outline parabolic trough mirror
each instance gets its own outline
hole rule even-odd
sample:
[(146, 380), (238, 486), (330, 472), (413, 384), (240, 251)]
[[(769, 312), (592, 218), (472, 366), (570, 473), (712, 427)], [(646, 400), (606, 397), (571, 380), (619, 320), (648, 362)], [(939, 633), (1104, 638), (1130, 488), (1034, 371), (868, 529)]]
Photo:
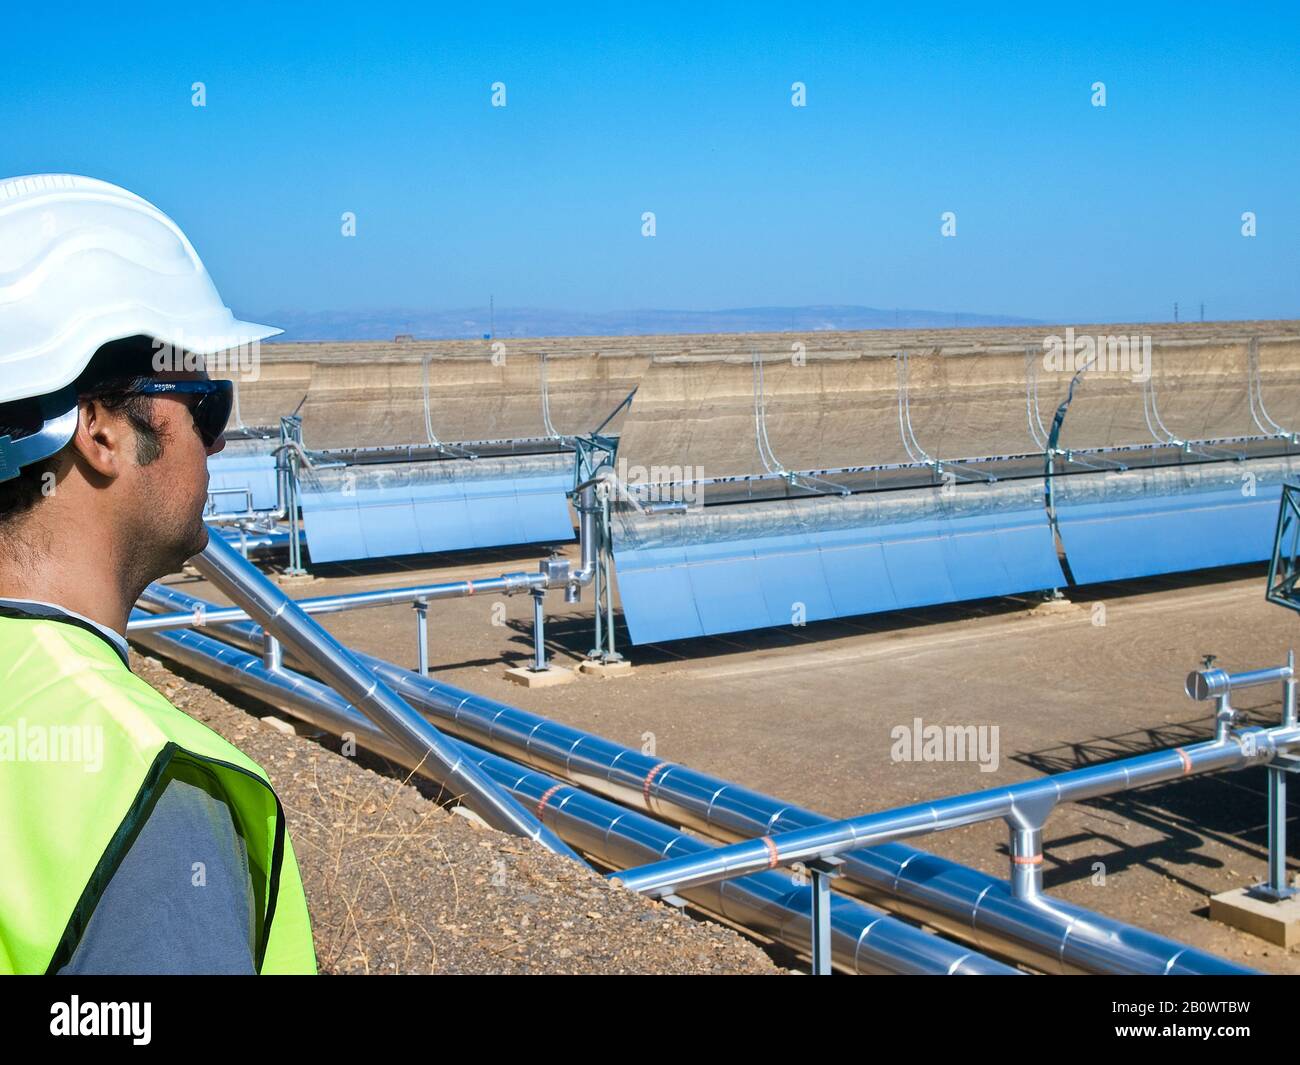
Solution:
[(209, 462), (214, 511), (273, 510), (278, 504), (275, 450), (280, 447), (279, 418), (293, 413), (300, 419), (303, 450), (295, 484), (308, 550), (316, 563), (573, 539), (573, 522), (566, 494), (574, 485), (574, 435), (592, 432), (621, 407), (646, 361), (637, 355), (561, 354), (527, 348), (496, 354), (447, 354), (441, 345), (414, 342), (395, 344), (360, 343), (268, 345), (259, 380), (240, 385), (239, 423), (247, 439), (235, 440)]
[(755, 353), (655, 359), (643, 379), (619, 445), (624, 498), (614, 506), (612, 533), (620, 598), (633, 643), (645, 643), (1263, 560), (1269, 557), (1281, 484), (1293, 472), (1300, 407), (1300, 344), (1292, 336), (1146, 343), (1135, 335), (1133, 362), (1107, 361), (1107, 346), (1089, 366), (1050, 365), (1043, 348), (806, 354), (804, 361)]

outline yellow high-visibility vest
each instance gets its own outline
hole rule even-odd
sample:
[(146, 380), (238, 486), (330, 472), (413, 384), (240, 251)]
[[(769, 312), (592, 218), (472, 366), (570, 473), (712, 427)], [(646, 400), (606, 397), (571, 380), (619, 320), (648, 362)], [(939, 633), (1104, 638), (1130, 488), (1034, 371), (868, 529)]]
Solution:
[(316, 963), (307, 904), (281, 805), (261, 767), (216, 733), (183, 713), (129, 670), (102, 636), (59, 619), (0, 617), (0, 973), (54, 973), (70, 960), (107, 886), (168, 783), (178, 779), (197, 786), (225, 802), (246, 848), (254, 898), (254, 961), (258, 973), (316, 973)]

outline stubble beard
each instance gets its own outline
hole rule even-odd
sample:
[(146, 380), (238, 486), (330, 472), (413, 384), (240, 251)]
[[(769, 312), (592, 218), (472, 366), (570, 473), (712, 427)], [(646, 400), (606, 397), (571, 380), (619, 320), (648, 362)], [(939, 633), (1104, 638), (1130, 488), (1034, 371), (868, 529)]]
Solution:
[[(140, 505), (134, 525), (130, 556), (133, 563), (130, 567), (129, 583), (141, 592), (152, 582), (182, 569), (187, 562), (206, 548), (209, 537), (208, 525), (202, 520), (207, 499), (206, 494), (192, 502), (187, 502), (183, 514), (179, 510), (179, 502), (164, 484), (152, 484), (153, 491)], [(170, 511), (175, 515), (174, 520), (164, 523), (159, 520)]]

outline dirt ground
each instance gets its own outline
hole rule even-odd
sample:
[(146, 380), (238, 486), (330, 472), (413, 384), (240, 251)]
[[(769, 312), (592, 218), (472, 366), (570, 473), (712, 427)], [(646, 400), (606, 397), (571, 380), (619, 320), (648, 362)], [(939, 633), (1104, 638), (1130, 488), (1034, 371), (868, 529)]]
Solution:
[(437, 973), (442, 974), (761, 974), (781, 971), (760, 948), (722, 925), (693, 920), (679, 911), (615, 887), (590, 869), (446, 811), (411, 785), (372, 771), (306, 737), (287, 735), (150, 658), (132, 654), (134, 670), (182, 709), (234, 743), (265, 768), (284, 805), (308, 900), (319, 966), (327, 974)]
[[(635, 667), (632, 676), (614, 680), (580, 677), (568, 686), (528, 690), (505, 681), (504, 666), (522, 664), (531, 654), (531, 604), (528, 598), (447, 600), (430, 608), (432, 670), (446, 680), (675, 761), (837, 817), (1006, 784), (1107, 759), (1206, 739), (1213, 728), (1209, 705), (1191, 702), (1183, 692), (1184, 677), (1209, 653), (1230, 670), (1279, 664), (1300, 633), (1300, 618), (1263, 600), (1264, 567), (1247, 566), (1076, 590), (1073, 604), (1044, 609), (1026, 600), (996, 600), (644, 647), (624, 647)], [(1208, 919), (1208, 896), (1264, 878), (1266, 850), (1265, 770), (1255, 769), (1174, 783), (1059, 810), (1047, 824), (1045, 886), (1063, 898), (1264, 970), (1300, 973), (1300, 950), (1283, 950)], [(514, 549), (320, 567), (315, 579), (290, 587), (296, 597), (533, 569), (544, 550)], [(893, 761), (891, 731), (918, 718), (926, 725), (997, 725), (998, 759), (988, 772), (973, 762)], [(412, 608), (396, 607), (326, 616), (326, 626), (350, 645), (415, 666), (415, 628)], [(1006, 832), (999, 822), (929, 837), (926, 848), (1000, 876), (1007, 874)], [(557, 664), (573, 666), (592, 644), (590, 596), (569, 607), (553, 596), (548, 599), (547, 645)], [(1258, 722), (1277, 721), (1280, 687), (1245, 691), (1236, 702)], [(221, 600), (200, 581), (185, 581), (187, 592)], [(1289, 821), (1292, 841), (1300, 830), (1293, 787)]]

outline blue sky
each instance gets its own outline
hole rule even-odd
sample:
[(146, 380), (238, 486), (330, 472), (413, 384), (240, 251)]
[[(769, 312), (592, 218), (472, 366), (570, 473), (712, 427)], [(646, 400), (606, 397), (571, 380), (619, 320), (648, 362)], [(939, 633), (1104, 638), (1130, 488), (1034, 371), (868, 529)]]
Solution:
[[(1052, 321), (1165, 320), (1178, 299), (1187, 318), (1203, 298), (1211, 318), (1300, 317), (1300, 6), (1083, 5), (1055, 15), (1035, 5), (983, 15), (962, 7), (756, 4), (543, 8), (539, 5), (362, 5), (92, 5), (10, 6), (0, 48), (0, 175), (76, 171), (124, 184), (172, 213), (198, 247), (229, 304), (241, 313), (410, 307), (529, 306), (604, 311), (635, 307), (708, 308), (841, 303), (1023, 315)], [(1241, 237), (1241, 212), (1256, 212), (1258, 236)], [(342, 212), (357, 213), (357, 237), (340, 235)], [(942, 212), (957, 213), (957, 236), (940, 236)], [(791, 107), (792, 82), (807, 84), (807, 107)], [(1092, 82), (1106, 82), (1107, 107), (1091, 106)], [(491, 84), (506, 83), (507, 107), (491, 107)], [(193, 82), (206, 83), (207, 107), (190, 106)], [(656, 212), (657, 236), (641, 236), (642, 212)]]

